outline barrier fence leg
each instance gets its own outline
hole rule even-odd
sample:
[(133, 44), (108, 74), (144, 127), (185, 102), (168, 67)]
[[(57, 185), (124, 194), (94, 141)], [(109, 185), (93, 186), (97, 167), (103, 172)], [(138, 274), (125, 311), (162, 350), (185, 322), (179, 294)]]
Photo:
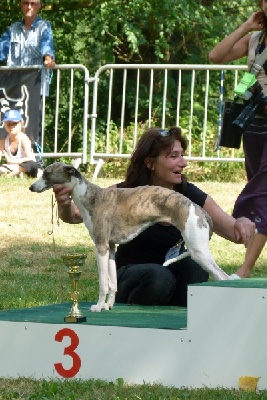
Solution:
[(104, 164), (104, 160), (102, 159), (98, 159), (95, 170), (93, 176), (93, 180), (94, 182), (97, 178), (103, 164)]

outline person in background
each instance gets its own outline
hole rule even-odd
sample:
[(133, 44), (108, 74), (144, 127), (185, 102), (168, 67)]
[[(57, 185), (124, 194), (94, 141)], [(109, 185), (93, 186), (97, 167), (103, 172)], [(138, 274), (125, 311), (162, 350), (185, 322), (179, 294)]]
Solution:
[(7, 176), (18, 176), (23, 173), (30, 177), (37, 177), (38, 171), (38, 165), (33, 154), (31, 142), (28, 136), (23, 132), (24, 126), (23, 118), (18, 110), (8, 110), (4, 115), (3, 119), (4, 127), (8, 134), (5, 138), (0, 139), (0, 162), (3, 155), (6, 159), (6, 163), (0, 165), (0, 174), (4, 174)]
[[(248, 125), (243, 135), (243, 143), (245, 158), (245, 167), (248, 181), (235, 203), (233, 213), (233, 217), (245, 216), (255, 223), (258, 234), (252, 236), (248, 244), (244, 261), (236, 273), (239, 277), (244, 278), (250, 277), (253, 268), (265, 245), (267, 238), (267, 188), (266, 184), (267, 180), (267, 101), (266, 106), (260, 110), (254, 119)], [(252, 66), (257, 54), (262, 52), (267, 43), (267, 26), (266, 22), (267, 12), (267, 0), (260, 0), (258, 3), (261, 9), (255, 12), (233, 32), (226, 37), (211, 50), (209, 54), (210, 61), (217, 63), (226, 63), (247, 56), (247, 60), (249, 71)], [(267, 97), (267, 60), (256, 77), (262, 88), (263, 94)]]
[[(20, 3), (23, 16), (23, 20), (14, 23), (4, 32), (0, 38), (0, 61), (7, 60), (7, 66), (24, 66), (43, 65), (44, 67), (51, 68), (55, 67), (55, 53), (54, 49), (52, 28), (49, 22), (40, 18), (37, 12), (41, 9), (41, 4), (40, 0), (21, 0)], [(50, 71), (45, 68), (42, 72), (42, 82), (46, 79), (46, 89), (48, 93), (50, 78)]]
[[(119, 245), (116, 252), (116, 258), (118, 289), (115, 302), (132, 304), (153, 305), (170, 305), (187, 306), (187, 287), (190, 284), (208, 281), (209, 275), (198, 264), (189, 257), (164, 267), (163, 264), (166, 259), (171, 258), (169, 253), (176, 250), (176, 245), (182, 238), (181, 233), (173, 226), (166, 223), (157, 223), (144, 231), (128, 243)], [(221, 236), (233, 242), (247, 244), (250, 238), (254, 234), (255, 224), (246, 218), (236, 219), (224, 212), (212, 198), (193, 184), (188, 182), (182, 172), (187, 165), (184, 155), (187, 145), (179, 127), (174, 127), (168, 130), (164, 130), (157, 128), (150, 128), (142, 135), (132, 156), (126, 175), (125, 181), (115, 186), (119, 188), (130, 188), (147, 185), (156, 185), (181, 193), (209, 213), (213, 221), (214, 231)], [(66, 223), (79, 223), (83, 221), (77, 208), (71, 199), (71, 192), (69, 188), (65, 188), (61, 185), (54, 185), (54, 192), (58, 205), (59, 217)]]
[[(49, 96), (49, 87), (52, 75), (51, 69), (55, 67), (55, 54), (51, 24), (47, 21), (42, 19), (38, 14), (41, 7), (41, 0), (19, 1), (23, 16), (23, 20), (15, 22), (4, 32), (0, 38), (0, 61), (6, 61), (8, 66), (12, 67), (25, 66), (43, 66), (41, 73), (41, 86), (39, 110), (39, 118), (42, 122), (43, 96)], [(42, 142), (42, 127), (40, 122), (35, 144), (36, 148), (41, 146)]]

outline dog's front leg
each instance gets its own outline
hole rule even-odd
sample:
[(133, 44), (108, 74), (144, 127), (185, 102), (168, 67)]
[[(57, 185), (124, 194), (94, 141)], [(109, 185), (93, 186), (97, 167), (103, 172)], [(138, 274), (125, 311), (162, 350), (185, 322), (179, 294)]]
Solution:
[(115, 259), (115, 246), (110, 245), (109, 260), (108, 268), (109, 278), (109, 290), (107, 302), (108, 309), (112, 309), (115, 301), (115, 296), (117, 289), (117, 275)]
[(98, 267), (99, 281), (99, 297), (98, 301), (96, 305), (92, 305), (90, 309), (93, 312), (101, 312), (101, 310), (108, 310), (109, 308), (106, 302), (106, 297), (108, 293), (108, 287), (109, 283), (108, 276), (109, 251), (107, 249), (105, 253), (102, 249), (100, 249), (101, 253), (100, 253), (98, 248), (96, 248), (97, 263)]

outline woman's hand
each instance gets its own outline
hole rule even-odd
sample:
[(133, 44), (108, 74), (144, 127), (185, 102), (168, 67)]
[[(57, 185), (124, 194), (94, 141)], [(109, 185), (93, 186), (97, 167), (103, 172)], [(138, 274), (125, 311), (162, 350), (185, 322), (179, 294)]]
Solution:
[(71, 196), (71, 188), (67, 187), (62, 187), (64, 186), (60, 184), (56, 184), (55, 186), (54, 184), (53, 190), (57, 202), (60, 207), (69, 207), (72, 201)]
[(71, 224), (75, 224), (83, 222), (83, 220), (78, 209), (74, 203), (73, 202), (71, 196), (72, 189), (68, 187), (64, 187), (64, 186), (60, 184), (56, 184), (53, 188), (56, 200), (58, 204), (58, 210), (59, 218), (63, 221)]
[(266, 29), (266, 20), (264, 12), (260, 10), (260, 11), (255, 12), (250, 16), (246, 22), (247, 26), (248, 24), (248, 29), (251, 31), (260, 31)]
[(241, 217), (237, 219), (236, 219), (234, 227), (235, 236), (237, 242), (242, 242), (246, 248), (250, 239), (255, 233), (255, 224), (245, 217)]

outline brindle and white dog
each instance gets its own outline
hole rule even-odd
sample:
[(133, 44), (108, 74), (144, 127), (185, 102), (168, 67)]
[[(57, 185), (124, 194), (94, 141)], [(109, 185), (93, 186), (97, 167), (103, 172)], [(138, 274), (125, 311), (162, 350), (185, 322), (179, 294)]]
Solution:
[[(226, 280), (230, 277), (218, 267), (209, 251), (209, 242), (212, 232), (212, 221), (209, 215), (200, 207), (181, 194), (165, 188), (154, 186), (146, 186), (126, 189), (118, 188), (102, 188), (90, 182), (74, 167), (60, 162), (56, 162), (45, 169), (41, 178), (29, 187), (31, 191), (40, 193), (50, 188), (55, 184), (61, 184), (72, 188), (72, 198), (79, 210), (86, 226), (95, 245), (97, 258), (99, 277), (99, 299), (96, 305), (91, 306), (91, 311), (99, 312), (103, 309), (107, 310), (113, 308), (117, 286), (115, 258), (115, 245), (128, 242), (148, 227), (159, 222), (167, 222), (178, 228), (181, 232), (189, 254), (202, 268), (212, 274), (215, 280)], [(184, 253), (179, 257), (185, 257)]]

